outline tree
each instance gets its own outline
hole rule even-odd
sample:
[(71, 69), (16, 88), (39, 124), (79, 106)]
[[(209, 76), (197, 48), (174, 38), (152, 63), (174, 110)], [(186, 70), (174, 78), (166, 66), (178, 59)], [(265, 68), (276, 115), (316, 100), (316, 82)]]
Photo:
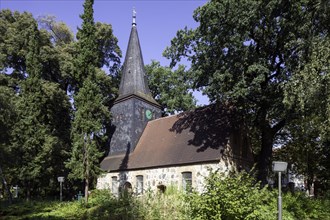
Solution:
[(9, 82), (11, 81), (9, 77), (3, 74), (0, 74), (0, 162), (0, 176), (3, 187), (8, 195), (9, 201), (11, 204), (12, 200), (12, 196), (8, 186), (7, 182), (3, 168), (8, 164), (6, 160), (11, 159), (13, 155), (10, 155), (8, 151), (8, 147), (10, 144), (10, 134), (16, 120), (16, 110), (17, 109), (13, 108), (15, 101), (15, 93), (13, 89), (9, 87), (11, 83)]
[(67, 157), (67, 152), (70, 145), (69, 137), (70, 119), (69, 114), (70, 104), (65, 92), (60, 87), (58, 83), (61, 79), (60, 74), (53, 69), (49, 67), (48, 63), (57, 61), (51, 59), (53, 50), (52, 45), (46, 32), (38, 30), (37, 24), (30, 13), (23, 13), (13, 12), (6, 10), (0, 12), (1, 20), (1, 37), (4, 43), (0, 45), (0, 54), (1, 78), (9, 81), (3, 85), (5, 91), (10, 91), (8, 99), (13, 101), (9, 103), (12, 112), (16, 114), (13, 124), (8, 123), (7, 118), (7, 136), (8, 140), (6, 144), (6, 168), (2, 170), (6, 174), (10, 174), (9, 184), (18, 184), (26, 192), (28, 200), (33, 194), (44, 195), (55, 189), (54, 185), (56, 177), (64, 172), (64, 162)]
[(194, 88), (202, 89), (212, 102), (221, 102), (230, 103), (239, 111), (238, 115), (246, 126), (253, 141), (258, 171), (258, 178), (264, 185), (267, 181), (267, 176), (272, 156), (273, 145), (279, 134), (291, 120), (299, 117), (294, 106), (288, 106), (284, 104), (284, 87), (295, 73), (301, 69), (310, 58), (310, 42), (317, 36), (327, 36), (326, 21), (327, 17), (325, 12), (320, 9), (315, 9), (315, 2), (302, 0), (293, 2), (283, 1), (257, 1), (253, 0), (239, 1), (218, 1), (214, 0), (197, 9), (194, 14), (194, 19), (199, 23), (199, 27), (190, 30), (186, 29), (177, 31), (177, 36), (171, 41), (171, 46), (165, 50), (165, 55), (172, 60), (172, 67), (183, 57), (187, 57), (192, 62), (191, 71), (194, 83)]
[[(1, 42), (3, 42), (0, 47), (0, 67), (3, 71), (2, 72), (10, 75), (12, 79), (21, 80), (29, 76), (26, 71), (26, 57), (29, 51), (28, 40), (31, 34), (31, 29), (27, 28), (36, 22), (32, 15), (26, 12), (21, 14), (18, 12), (12, 12), (8, 10), (3, 10), (1, 13), (1, 19), (0, 23), (1, 27)], [(40, 49), (40, 61), (42, 65), (42, 73), (41, 77), (46, 80), (59, 83), (65, 91), (66, 87), (68, 75), (65, 71), (64, 67), (67, 67), (60, 62), (62, 55), (58, 49), (58, 47), (54, 47), (50, 40), (51, 35), (41, 28), (38, 32), (38, 42)], [(63, 55), (66, 59), (68, 57)]]
[(102, 94), (98, 85), (89, 78), (84, 81), (83, 86), (75, 97), (75, 105), (76, 107), (75, 116), (72, 128), (73, 150), (72, 148), (71, 159), (66, 165), (72, 170), (69, 177), (77, 179), (83, 179), (85, 182), (85, 201), (87, 205), (88, 199), (89, 186), (92, 179), (96, 177), (100, 174), (101, 170), (99, 166), (100, 160), (104, 153), (102, 151), (102, 146), (100, 143), (104, 142), (105, 137), (105, 126), (104, 126), (109, 119), (110, 114), (108, 109), (104, 104)]
[(168, 67), (164, 67), (160, 66), (160, 63), (156, 61), (152, 61), (151, 65), (146, 65), (145, 67), (148, 79), (149, 87), (154, 98), (162, 107), (162, 111), (164, 115), (173, 114), (177, 112), (189, 110), (194, 108), (196, 104), (196, 100), (194, 98), (192, 94), (191, 86), (191, 82), (188, 80), (187, 73), (184, 66), (180, 65), (177, 70), (172, 70)]
[[(79, 79), (74, 79), (74, 70), (73, 57), (78, 55), (77, 49), (79, 42), (74, 40), (72, 31), (67, 27), (65, 23), (61, 22), (57, 22), (55, 16), (40, 16), (38, 20), (42, 27), (49, 32), (57, 50), (57, 56), (60, 61), (59, 67), (62, 74), (62, 76), (67, 84), (66, 88), (70, 91), (74, 93), (74, 89), (79, 81)], [(95, 25), (96, 30), (95, 35), (95, 42), (97, 49), (99, 60), (97, 67), (101, 68), (106, 67), (109, 69), (110, 80), (117, 84), (117, 80), (120, 67), (120, 58), (122, 55), (121, 51), (118, 45), (118, 40), (113, 34), (112, 25), (103, 23), (97, 21)], [(77, 38), (79, 39), (81, 32), (77, 32)], [(106, 73), (102, 72), (102, 74), (107, 75)], [(100, 75), (101, 71), (97, 74)], [(102, 81), (98, 82), (102, 84)], [(109, 81), (108, 79), (105, 81)]]
[(118, 39), (114, 36), (112, 28), (113, 27), (109, 24), (102, 23), (97, 21), (95, 25), (96, 29), (96, 41), (98, 49), (99, 56), (100, 58), (98, 67), (101, 68), (105, 66), (108, 68), (111, 75), (117, 75), (120, 68), (120, 58), (122, 55), (121, 51), (118, 45)]
[(2, 10), (0, 13), (0, 42), (2, 42), (0, 45), (0, 68), (2, 74), (6, 73), (11, 75), (11, 78), (16, 79), (24, 79), (26, 76), (26, 61), (25, 57), (27, 56), (29, 46), (28, 45), (28, 40), (31, 34), (31, 28), (28, 28), (35, 22), (31, 14), (25, 12), (21, 14), (18, 12), (12, 12), (9, 10)]
[(103, 73), (105, 72), (98, 70), (102, 59), (109, 60), (100, 56), (96, 36), (96, 29), (93, 16), (93, 0), (86, 0), (84, 3), (84, 12), (81, 16), (83, 21), (81, 29), (78, 29), (76, 48), (76, 57), (74, 58), (75, 70), (75, 74), (76, 86), (74, 100), (74, 119), (71, 134), (73, 142), (73, 147), (70, 161), (66, 164), (71, 170), (70, 178), (81, 179), (85, 181), (85, 203), (88, 204), (88, 196), (90, 184), (93, 178), (96, 178), (101, 171), (99, 167), (100, 160), (103, 155), (100, 144), (106, 137), (106, 125), (109, 120), (110, 112), (105, 104), (106, 98), (104, 97), (98, 80)]
[[(97, 86), (95, 97), (100, 93), (103, 106), (99, 109), (104, 110), (104, 105), (110, 106), (116, 96), (117, 90), (113, 87), (118, 81), (118, 71), (121, 52), (117, 44), (117, 39), (113, 36), (111, 26), (100, 23), (100, 31), (84, 26), (83, 30), (79, 31), (80, 40), (74, 41), (72, 33), (64, 23), (56, 22), (55, 18), (46, 16), (39, 20), (40, 29), (31, 14), (26, 12), (22, 13), (3, 10), (0, 14), (0, 97), (1, 107), (0, 127), (1, 131), (0, 156), (8, 159), (0, 161), (0, 165), (9, 185), (18, 185), (26, 192), (28, 197), (36, 195), (51, 195), (56, 189), (58, 185), (56, 179), (59, 175), (67, 175), (68, 171), (63, 161), (69, 162), (71, 141), (75, 137), (72, 130), (72, 139), (70, 137), (71, 121), (76, 118), (69, 114), (76, 111), (83, 111), (79, 105), (84, 106), (83, 98), (73, 106), (69, 101), (69, 97), (74, 102), (74, 97), (79, 95), (79, 90), (84, 88), (84, 82), (88, 77), (90, 82), (85, 85), (93, 89)], [(105, 145), (106, 128), (111, 120), (96, 119), (95, 126), (101, 121), (102, 132), (97, 129), (93, 138), (93, 144), (99, 147)], [(105, 64), (110, 70), (110, 76), (100, 69), (94, 67), (103, 67)], [(89, 49), (87, 54), (82, 55), (85, 48)], [(95, 98), (91, 95), (85, 102)], [(104, 118), (109, 117), (108, 112)], [(86, 40), (89, 36), (91, 41)], [(88, 34), (85, 29), (89, 29)], [(75, 126), (79, 125), (78, 121)], [(92, 33), (92, 37), (88, 35)]]
[(40, 32), (38, 31), (36, 21), (30, 27), (30, 36), (28, 39), (28, 52), (26, 56), (26, 70), (28, 77), (20, 82), (20, 87), (19, 98), (16, 104), (16, 108), (18, 113), (18, 120), (12, 132), (12, 142), (11, 151), (17, 153), (17, 159), (14, 163), (13, 170), (20, 184), (25, 187), (27, 199), (31, 197), (32, 193), (41, 193), (45, 186), (51, 186), (53, 181), (56, 177), (57, 172), (63, 172), (63, 163), (58, 163), (61, 158), (65, 159), (65, 151), (67, 151), (69, 120), (69, 102), (64, 91), (59, 88), (58, 84), (44, 80), (43, 67), (41, 60)]
[(18, 120), (12, 132), (12, 144), (10, 148), (12, 154), (15, 154), (16, 159), (11, 163), (12, 174), (15, 178), (12, 182), (24, 187), (28, 199), (33, 195), (46, 195), (46, 191), (51, 192), (57, 187), (56, 177), (65, 173), (64, 161), (67, 160), (67, 155), (70, 146), (69, 135), (69, 129), (70, 123), (69, 110), (70, 104), (64, 91), (60, 89), (57, 84), (31, 77), (22, 83), (22, 88), (15, 107), (18, 112)]
[(58, 74), (51, 74), (57, 76), (57, 81), (61, 86), (61, 88), (71, 94), (74, 92), (75, 82), (74, 77), (74, 71), (73, 56), (76, 54), (74, 36), (73, 32), (70, 29), (65, 23), (56, 21), (56, 17), (49, 15), (42, 15), (44, 16), (39, 16), (37, 20), (41, 31), (47, 33), (49, 38), (51, 42), (51, 49), (48, 47), (43, 54), (43, 58), (48, 61), (46, 66), (46, 72), (52, 72)]
[(201, 194), (196, 192), (186, 195), (186, 202), (190, 205), (191, 215), (191, 219), (210, 219), (214, 220), (223, 219), (274, 219), (276, 215), (276, 209), (274, 209), (276, 201), (275, 196), (273, 192), (268, 191), (266, 187), (262, 188), (257, 184), (252, 176), (246, 172), (236, 173), (232, 171), (227, 174), (225, 174), (216, 170), (211, 170), (209, 174), (205, 179), (205, 189)]
[(313, 40), (311, 46), (311, 54), (310, 59), (305, 65), (292, 76), (291, 83), (286, 86), (285, 95), (285, 103), (290, 106), (295, 106), (299, 113), (302, 117), (289, 124), (288, 129), (290, 136), (288, 146), (283, 150), (282, 154), (284, 158), (289, 158), (295, 166), (298, 173), (307, 177), (307, 184), (309, 189), (315, 179), (322, 185), (323, 190), (329, 189), (329, 183), (330, 177), (329, 173), (330, 167), (329, 159), (330, 153), (330, 149), (329, 145), (330, 141), (329, 131), (330, 125), (330, 75), (329, 71), (330, 67), (330, 39), (328, 35), (326, 38), (318, 37)]
[(39, 16), (37, 20), (41, 27), (42, 28), (50, 32), (52, 41), (55, 45), (59, 45), (68, 44), (74, 41), (74, 36), (72, 32), (66, 24), (62, 22), (57, 22), (55, 16), (47, 15), (43, 15), (45, 16)]

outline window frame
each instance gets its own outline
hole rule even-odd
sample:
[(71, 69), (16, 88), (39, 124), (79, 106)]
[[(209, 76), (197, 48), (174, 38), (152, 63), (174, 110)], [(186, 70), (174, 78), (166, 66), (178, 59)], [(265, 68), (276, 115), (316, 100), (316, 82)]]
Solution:
[(111, 179), (111, 191), (113, 195), (118, 195), (119, 191), (118, 186), (118, 177), (116, 176), (112, 176)]
[(191, 192), (192, 190), (192, 172), (190, 171), (186, 171), (181, 173), (182, 175), (182, 189), (187, 192)]
[(136, 178), (136, 194), (138, 195), (142, 195), (144, 190), (144, 176), (142, 175), (137, 175)]

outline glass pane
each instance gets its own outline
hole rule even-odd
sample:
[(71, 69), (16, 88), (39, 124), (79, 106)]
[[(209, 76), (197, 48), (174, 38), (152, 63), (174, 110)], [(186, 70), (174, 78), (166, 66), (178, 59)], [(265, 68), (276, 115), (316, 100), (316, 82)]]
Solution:
[(190, 172), (183, 172), (182, 175), (182, 182), (183, 190), (187, 191), (191, 191), (192, 187), (192, 173)]
[(137, 176), (136, 175), (137, 182), (136, 186), (137, 184), (137, 193), (138, 195), (143, 193), (143, 176), (141, 175)]
[(112, 181), (111, 190), (114, 195), (117, 195), (118, 193), (118, 182), (117, 177), (112, 177)]

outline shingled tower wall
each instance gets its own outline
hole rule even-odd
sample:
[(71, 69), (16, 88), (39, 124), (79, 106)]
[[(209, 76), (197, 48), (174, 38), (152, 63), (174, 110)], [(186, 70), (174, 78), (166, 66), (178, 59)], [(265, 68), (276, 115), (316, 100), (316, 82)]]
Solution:
[(133, 22), (126, 54), (119, 91), (119, 96), (111, 110), (112, 116), (112, 120), (115, 130), (111, 138), (109, 153), (109, 155), (126, 154), (133, 151), (148, 121), (161, 117), (161, 109), (159, 104), (153, 99), (148, 86), (140, 44), (135, 19), (135, 11), (133, 11)]

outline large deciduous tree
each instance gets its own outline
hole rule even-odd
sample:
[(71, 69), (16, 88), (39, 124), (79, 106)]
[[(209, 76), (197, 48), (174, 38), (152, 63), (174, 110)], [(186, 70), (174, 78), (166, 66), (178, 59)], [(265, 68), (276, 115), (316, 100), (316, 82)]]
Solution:
[(11, 91), (12, 97), (7, 98), (15, 101), (10, 102), (10, 106), (16, 114), (14, 122), (10, 127), (9, 138), (5, 147), (5, 153), (9, 156), (6, 162), (6, 169), (3, 169), (4, 173), (10, 174), (10, 184), (20, 185), (23, 190), (26, 194), (28, 199), (34, 195), (42, 196), (54, 189), (56, 177), (64, 172), (64, 162), (69, 145), (69, 111), (70, 105), (67, 96), (56, 81), (59, 78), (53, 77), (55, 73), (47, 71), (48, 61), (45, 55), (47, 50), (51, 50), (52, 46), (46, 33), (38, 30), (37, 25), (31, 14), (25, 13), (11, 12), (7, 10), (1, 12), (1, 23), (0, 21), (3, 42), (0, 47), (0, 62), (2, 79), (10, 79), (10, 83), (7, 83), (7, 91)]
[(147, 74), (149, 87), (154, 98), (162, 107), (163, 115), (172, 114), (176, 112), (186, 111), (192, 109), (196, 106), (196, 101), (192, 93), (191, 86), (192, 88), (191, 81), (188, 77), (188, 74), (183, 65), (180, 65), (177, 70), (173, 70), (168, 67), (162, 67), (158, 61), (152, 61), (152, 63), (145, 66), (146, 72)]
[(10, 145), (11, 133), (13, 127), (16, 121), (16, 109), (14, 108), (15, 100), (16, 100), (15, 91), (10, 87), (11, 83), (11, 78), (3, 74), (0, 74), (0, 176), (1, 182), (3, 186), (3, 189), (5, 189), (11, 204), (11, 193), (9, 189), (7, 176), (9, 177), (8, 171), (6, 178), (6, 173), (3, 172), (3, 167), (8, 166), (8, 160), (12, 160), (14, 156), (9, 153), (8, 146)]
[(194, 82), (194, 87), (202, 89), (212, 102), (221, 102), (233, 104), (239, 112), (239, 116), (248, 128), (254, 144), (259, 179), (265, 184), (271, 161), (273, 145), (280, 131), (293, 119), (301, 117), (296, 112), (296, 106), (284, 104), (284, 97), (285, 85), (291, 82), (292, 76), (298, 72), (311, 60), (311, 43), (317, 37), (328, 38), (327, 23), (329, 19), (328, 12), (323, 6), (328, 4), (327, 1), (311, 1), (307, 0), (291, 1), (280, 1), (276, 0), (266, 1), (251, 0), (237, 1), (232, 0), (222, 1), (213, 0), (196, 10), (193, 17), (200, 25), (195, 29), (187, 29), (179, 30), (176, 37), (172, 41), (170, 47), (165, 50), (165, 55), (172, 60), (172, 66), (183, 57), (187, 57), (191, 62), (191, 66)]
[(290, 135), (288, 144), (281, 153), (285, 159), (289, 159), (295, 166), (296, 171), (306, 177), (308, 189), (316, 179), (315, 192), (319, 192), (317, 188), (325, 190), (329, 189), (330, 185), (330, 161), (330, 93), (330, 38), (329, 36), (321, 37), (316, 37), (311, 43), (311, 53), (310, 60), (299, 70), (292, 76), (291, 83), (286, 85), (286, 96), (285, 103), (289, 106), (296, 106), (301, 117), (291, 122), (287, 129)]
[[(90, 155), (90, 175), (92, 176), (99, 171), (95, 166), (100, 155), (100, 146), (105, 145), (105, 138), (106, 128), (110, 122), (106, 106), (110, 106), (116, 96), (121, 53), (110, 25), (100, 23), (94, 24), (92, 12), (81, 17), (86, 21), (78, 32), (78, 40), (75, 40), (71, 31), (64, 23), (55, 21), (55, 17), (47, 16), (39, 18), (39, 27), (31, 14), (26, 12), (22, 13), (3, 10), (0, 14), (0, 110), (1, 114), (0, 119), (0, 157), (8, 159), (0, 159), (0, 163), (3, 173), (2, 177), (7, 177), (7, 182), (11, 185), (19, 185), (28, 196), (41, 195), (50, 195), (57, 190), (57, 176), (62, 175), (66, 176), (68, 171), (64, 165), (64, 161), (69, 161), (71, 140), (74, 146), (71, 166), (83, 156)], [(77, 149), (79, 137), (86, 137), (94, 139), (86, 143), (93, 147), (86, 149), (87, 155)], [(109, 76), (100, 68), (104, 67), (109, 68)], [(78, 101), (71, 105), (69, 101), (69, 96), (73, 102), (76, 97)], [(85, 130), (85, 134), (80, 135), (75, 132)], [(89, 127), (82, 123), (84, 119), (87, 124), (93, 122)], [(74, 175), (79, 178), (79, 174), (73, 170)], [(75, 121), (71, 129), (71, 122), (74, 118)], [(75, 116), (69, 115), (73, 109)], [(95, 105), (89, 105), (93, 99)], [(82, 155), (77, 157), (77, 151)], [(70, 128), (72, 136), (70, 140)], [(91, 6), (92, 2), (87, 3)]]

